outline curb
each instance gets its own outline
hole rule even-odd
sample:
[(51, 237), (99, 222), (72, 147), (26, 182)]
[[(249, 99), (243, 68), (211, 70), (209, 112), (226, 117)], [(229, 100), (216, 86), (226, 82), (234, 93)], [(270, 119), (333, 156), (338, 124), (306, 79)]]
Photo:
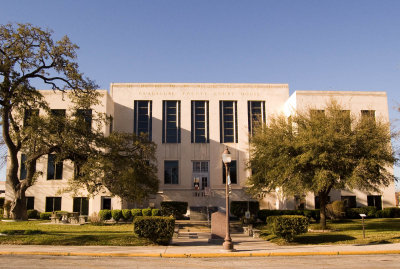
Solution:
[(400, 250), (385, 250), (383, 251), (345, 251), (311, 252), (276, 252), (254, 253), (240, 253), (236, 252), (230, 253), (186, 253), (182, 254), (156, 253), (96, 253), (74, 252), (53, 252), (19, 251), (0, 251), (0, 255), (8, 255), (10, 256), (25, 255), (60, 256), (78, 256), (101, 257), (153, 257), (164, 258), (215, 258), (238, 257), (262, 257), (285, 256), (322, 256), (345, 255), (365, 255), (388, 254), (400, 254)]

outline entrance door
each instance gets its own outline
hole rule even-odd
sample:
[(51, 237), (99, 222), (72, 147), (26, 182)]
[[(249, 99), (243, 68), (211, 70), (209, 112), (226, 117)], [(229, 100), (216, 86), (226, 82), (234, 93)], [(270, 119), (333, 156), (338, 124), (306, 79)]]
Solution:
[(204, 190), (205, 188), (210, 186), (209, 177), (209, 161), (193, 161), (193, 168), (192, 172), (193, 184), (193, 188), (196, 190)]

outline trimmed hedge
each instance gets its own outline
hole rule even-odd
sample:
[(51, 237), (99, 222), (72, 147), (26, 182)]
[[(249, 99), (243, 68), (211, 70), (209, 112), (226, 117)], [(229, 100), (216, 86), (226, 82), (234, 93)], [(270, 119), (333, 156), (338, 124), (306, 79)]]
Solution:
[(109, 220), (110, 220), (112, 216), (111, 214), (111, 210), (105, 209), (99, 211), (99, 216), (102, 221)]
[(131, 219), (132, 217), (132, 213), (130, 209), (123, 209), (122, 212), (122, 217), (127, 221)]
[(283, 215), (281, 216), (271, 216), (267, 217), (268, 229), (275, 235), (279, 237), (284, 239), (289, 242), (294, 240), (294, 236), (302, 233), (306, 233), (308, 230), (309, 221), (307, 217), (303, 216), (291, 215)]
[(359, 213), (360, 214), (366, 214), (368, 218), (369, 217), (371, 218), (376, 217), (377, 213), (378, 210), (373, 206), (366, 206), (368, 207), (354, 208), (347, 208), (346, 211), (346, 218), (353, 219), (359, 219), (360, 217)]
[(161, 210), (159, 209), (152, 209), (151, 214), (152, 212), (152, 216), (161, 216)]
[(251, 215), (257, 215), (257, 214), (259, 210), (259, 202), (257, 201), (232, 201), (230, 205), (230, 213), (235, 216), (239, 218), (240, 218), (244, 217), (249, 205), (249, 210)]
[(131, 212), (133, 218), (137, 217), (138, 216), (142, 216), (142, 209), (132, 209)]
[(266, 222), (267, 217), (270, 216), (292, 215), (296, 215), (305, 216), (310, 220), (311, 220), (311, 218), (319, 222), (320, 218), (320, 211), (319, 209), (311, 210), (273, 210), (263, 209), (258, 212), (258, 217), (261, 221)]
[(165, 216), (173, 216), (177, 219), (182, 219), (185, 217), (182, 215), (186, 214), (187, 210), (188, 204), (187, 202), (177, 201), (164, 201), (162, 202), (161, 203), (161, 207), (162, 215)]
[(40, 213), (40, 219), (43, 220), (50, 220), (50, 218), (52, 214), (52, 212), (44, 212)]
[(142, 209), (142, 216), (151, 216), (152, 214), (152, 209), (150, 208), (144, 208), (146, 209)]
[(38, 219), (40, 218), (40, 214), (37, 210), (33, 209), (29, 209), (31, 210), (27, 210), (27, 215), (28, 219)]
[(150, 240), (155, 243), (165, 245), (169, 243), (173, 236), (175, 223), (175, 219), (171, 217), (150, 216), (136, 216), (133, 222), (134, 228), (134, 232), (137, 236), (149, 239)]
[(117, 222), (122, 218), (122, 210), (118, 209), (113, 209), (115, 210), (111, 210), (111, 214), (113, 219)]

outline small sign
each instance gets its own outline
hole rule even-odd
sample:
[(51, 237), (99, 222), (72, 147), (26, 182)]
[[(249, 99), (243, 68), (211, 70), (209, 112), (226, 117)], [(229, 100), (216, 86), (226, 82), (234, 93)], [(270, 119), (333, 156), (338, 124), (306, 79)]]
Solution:
[(246, 211), (245, 213), (245, 217), (246, 219), (250, 219), (250, 211)]
[(362, 216), (362, 218), (366, 217), (366, 214), (359, 214), (361, 218)]

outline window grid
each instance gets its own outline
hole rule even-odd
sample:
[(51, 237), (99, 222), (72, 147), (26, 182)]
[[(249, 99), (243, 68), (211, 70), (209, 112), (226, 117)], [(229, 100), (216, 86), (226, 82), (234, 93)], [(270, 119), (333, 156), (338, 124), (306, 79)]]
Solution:
[(60, 180), (62, 179), (63, 167), (63, 162), (56, 162), (56, 156), (53, 154), (49, 154), (48, 156), (48, 160), (47, 179), (50, 180)]
[(248, 101), (248, 127), (250, 136), (254, 135), (254, 129), (258, 127), (261, 124), (266, 122), (265, 117), (265, 102), (263, 101)]
[(134, 104), (134, 131), (136, 135), (140, 135), (141, 133), (148, 134), (148, 139), (151, 140), (152, 138), (152, 101), (135, 101)]
[(191, 128), (192, 126), (191, 135), (191, 142), (194, 143), (209, 143), (209, 110), (208, 101), (192, 101), (191, 103), (192, 113), (191, 112), (192, 119), (191, 121), (192, 123)]
[(163, 101), (163, 143), (180, 143), (181, 141), (180, 118), (180, 101)]
[(179, 162), (177, 161), (164, 161), (164, 184), (179, 184)]
[(238, 139), (237, 116), (237, 101), (220, 101), (220, 142), (223, 143), (238, 143)]

